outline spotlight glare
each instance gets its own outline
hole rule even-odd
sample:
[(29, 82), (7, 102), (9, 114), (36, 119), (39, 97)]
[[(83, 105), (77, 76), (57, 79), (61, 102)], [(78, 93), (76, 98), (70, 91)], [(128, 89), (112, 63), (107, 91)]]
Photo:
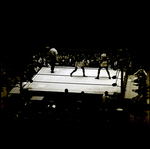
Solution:
[(56, 105), (52, 105), (52, 108), (56, 108)]
[(123, 111), (123, 109), (122, 108), (118, 108), (115, 110), (119, 111)]

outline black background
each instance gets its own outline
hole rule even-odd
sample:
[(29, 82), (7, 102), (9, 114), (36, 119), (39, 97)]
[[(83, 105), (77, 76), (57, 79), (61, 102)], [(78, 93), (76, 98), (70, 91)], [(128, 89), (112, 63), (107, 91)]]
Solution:
[(100, 50), (103, 49), (107, 49), (113, 51), (120, 48), (124, 49), (127, 48), (135, 55), (135, 59), (138, 63), (141, 62), (145, 64), (148, 63), (149, 53), (149, 47), (148, 43), (149, 39), (148, 20), (148, 10), (145, 3), (144, 6), (140, 4), (122, 4), (118, 5), (114, 4), (102, 4), (80, 3), (66, 3), (62, 2), (60, 3), (51, 3), (47, 4), (35, 3), (21, 4), (16, 6), (15, 4), (6, 4), (3, 14), (3, 36), (2, 43), (4, 44), (2, 52), (6, 57), (9, 63), (16, 66), (28, 61), (32, 57), (32, 52), (37, 50), (41, 51), (45, 49), (45, 46), (55, 47), (59, 51), (65, 48), (73, 49), (89, 49), (91, 50), (96, 49)]

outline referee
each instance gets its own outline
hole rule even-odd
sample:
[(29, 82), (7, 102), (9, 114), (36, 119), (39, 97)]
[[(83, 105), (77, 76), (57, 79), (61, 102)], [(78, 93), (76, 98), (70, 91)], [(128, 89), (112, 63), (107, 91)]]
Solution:
[(51, 69), (51, 73), (54, 73), (55, 64), (56, 60), (56, 57), (58, 53), (56, 49), (55, 48), (51, 48), (49, 52), (50, 56), (50, 61)]

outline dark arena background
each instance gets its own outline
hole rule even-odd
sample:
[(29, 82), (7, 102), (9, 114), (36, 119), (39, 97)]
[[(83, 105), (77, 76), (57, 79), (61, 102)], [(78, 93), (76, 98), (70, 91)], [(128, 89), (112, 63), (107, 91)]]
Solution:
[[(35, 126), (41, 127), (39, 123), (43, 123), (42, 128), (55, 129), (57, 128), (90, 129), (100, 130), (104, 128), (118, 128), (122, 131), (125, 128), (150, 128), (150, 99), (149, 90), (150, 84), (149, 49), (148, 40), (145, 35), (147, 31), (145, 20), (137, 8), (134, 12), (130, 7), (127, 11), (125, 7), (114, 8), (108, 7), (95, 8), (93, 14), (88, 9), (82, 12), (81, 8), (75, 13), (72, 8), (62, 14), (58, 14), (52, 15), (55, 10), (44, 9), (42, 12), (35, 8), (33, 14), (30, 7), (29, 14), (23, 13), (21, 17), (14, 18), (15, 14), (7, 19), (14, 22), (10, 28), (7, 28), (7, 32), (4, 37), (5, 39), (3, 51), (1, 55), (1, 117), (1, 122), (24, 122), (30, 126), (28, 122), (33, 122)], [(106, 70), (102, 67), (99, 79), (95, 79), (99, 68), (99, 59), (102, 53), (106, 53), (108, 57), (108, 69), (110, 73), (111, 79), (109, 79)], [(83, 78), (83, 73), (80, 67), (71, 77), (70, 74), (75, 68), (75, 62), (77, 57), (86, 58), (85, 75), (87, 76)], [(51, 48), (55, 48), (58, 52), (55, 65), (54, 73), (51, 73), (50, 57), (49, 52)], [(145, 70), (135, 75), (139, 69)], [(146, 15), (148, 13), (142, 11)], [(142, 25), (138, 22), (143, 22)], [(108, 95), (105, 94), (107, 90)], [(67, 13), (72, 12), (70, 15)]]

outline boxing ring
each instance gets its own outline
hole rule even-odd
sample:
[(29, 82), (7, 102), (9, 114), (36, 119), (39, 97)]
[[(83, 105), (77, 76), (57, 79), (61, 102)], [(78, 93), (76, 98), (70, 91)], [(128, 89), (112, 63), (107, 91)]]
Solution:
[[(82, 69), (79, 68), (71, 77), (70, 74), (74, 69), (74, 67), (68, 67), (56, 66), (54, 72), (55, 73), (51, 73), (49, 67), (42, 67), (38, 73), (32, 78), (33, 82), (32, 83), (28, 82), (23, 88), (24, 89), (28, 89), (28, 91), (47, 92), (64, 92), (67, 88), (69, 93), (80, 93), (83, 91), (84, 93), (93, 94), (102, 94), (106, 91), (108, 91), (110, 95), (111, 94), (117, 93), (121, 93), (121, 73), (119, 73), (117, 81), (116, 79), (109, 79), (107, 73), (105, 69), (101, 69), (100, 75), (100, 79), (95, 79), (95, 78), (97, 75), (98, 68), (91, 68), (85, 67), (85, 73), (86, 77), (83, 77), (83, 74)], [(115, 75), (116, 75), (116, 71), (112, 69), (109, 69), (109, 70), (111, 77)], [(117, 86), (112, 86), (113, 83), (117, 83)], [(124, 74), (122, 75), (125, 75), (125, 71)]]

